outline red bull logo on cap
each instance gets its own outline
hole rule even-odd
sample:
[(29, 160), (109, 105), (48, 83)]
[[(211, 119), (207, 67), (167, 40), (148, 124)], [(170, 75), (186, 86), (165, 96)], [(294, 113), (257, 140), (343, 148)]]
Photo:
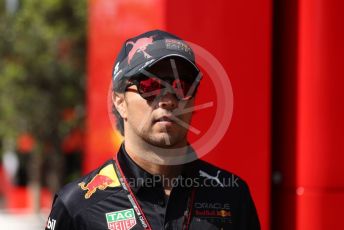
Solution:
[(97, 190), (104, 190), (108, 188), (109, 187), (119, 187), (120, 185), (117, 175), (114, 169), (112, 164), (107, 165), (107, 166), (100, 170), (100, 172), (95, 176), (92, 179), (89, 183), (82, 182), (78, 184), (82, 190), (87, 191), (85, 195), (85, 199), (89, 199)]
[(127, 45), (131, 44), (133, 46), (131, 50), (129, 51), (128, 58), (128, 63), (129, 65), (131, 61), (134, 56), (137, 52), (142, 52), (145, 58), (150, 58), (151, 56), (146, 51), (148, 45), (153, 44), (153, 36), (152, 36), (145, 38), (141, 38), (134, 42), (133, 41), (129, 41), (125, 44)]

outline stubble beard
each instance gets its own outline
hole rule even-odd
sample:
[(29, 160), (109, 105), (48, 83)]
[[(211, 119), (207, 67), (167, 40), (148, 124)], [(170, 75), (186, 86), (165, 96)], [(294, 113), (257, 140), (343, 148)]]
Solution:
[(174, 131), (166, 131), (168, 130), (161, 132), (157, 133), (151, 132), (147, 132), (143, 131), (140, 135), (143, 140), (149, 144), (160, 148), (170, 149), (182, 147), (187, 143), (186, 139), (187, 135), (186, 136), (187, 132), (183, 130), (178, 132)]

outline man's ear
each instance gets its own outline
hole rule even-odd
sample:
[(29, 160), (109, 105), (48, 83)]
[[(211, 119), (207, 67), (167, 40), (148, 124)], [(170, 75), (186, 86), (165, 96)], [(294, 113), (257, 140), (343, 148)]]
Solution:
[(116, 109), (124, 120), (125, 119), (127, 118), (127, 111), (125, 102), (123, 94), (119, 94), (114, 92), (112, 92), (112, 101)]

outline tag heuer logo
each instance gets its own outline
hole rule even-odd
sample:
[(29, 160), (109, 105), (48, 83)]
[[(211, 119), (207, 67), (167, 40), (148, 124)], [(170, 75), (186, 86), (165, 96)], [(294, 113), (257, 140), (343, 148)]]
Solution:
[(123, 210), (115, 212), (107, 213), (106, 214), (106, 218), (109, 230), (128, 230), (135, 226), (136, 225), (136, 221), (135, 214), (133, 209), (126, 209), (128, 210)]

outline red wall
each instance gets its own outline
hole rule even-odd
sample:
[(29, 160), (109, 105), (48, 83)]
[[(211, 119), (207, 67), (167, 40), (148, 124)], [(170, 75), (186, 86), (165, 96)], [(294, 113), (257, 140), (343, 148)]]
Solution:
[[(270, 165), (270, 130), (271, 34), (271, 0), (253, 1), (231, 1), (226, 0), (210, 1), (189, 1), (175, 0), (171, 1), (155, 0), (144, 1), (124, 0), (115, 1), (109, 0), (89, 0), (89, 11), (88, 100), (88, 115), (87, 124), (88, 130), (87, 149), (85, 161), (85, 171), (89, 171), (111, 156), (117, 149), (119, 140), (113, 132), (108, 116), (107, 105), (107, 98), (113, 62), (120, 47), (125, 39), (151, 29), (159, 28), (175, 33), (185, 39), (201, 46), (209, 51), (217, 58), (227, 71), (233, 88), (234, 102), (233, 117), (229, 128), (224, 137), (213, 151), (203, 158), (227, 170), (235, 172), (247, 181), (250, 186), (258, 211), (262, 225), (262, 229), (269, 229)], [(208, 116), (198, 113), (196, 118), (209, 122)], [(221, 107), (221, 97), (215, 104)], [(200, 93), (206, 94), (206, 90)]]
[[(215, 149), (203, 159), (209, 161), (221, 167), (237, 173), (249, 183), (257, 206), (263, 229), (268, 229), (269, 219), (270, 147), (270, 82), (271, 62), (270, 58), (271, 46), (271, 1), (198, 1), (197, 5), (194, 1), (173, 0), (175, 1), (167, 1), (166, 13), (167, 17), (167, 30), (177, 34), (187, 40), (197, 43), (212, 53), (221, 63), (229, 74), (234, 96), (234, 105), (232, 121), (229, 129), (223, 139)], [(217, 103), (221, 107), (221, 98)]]
[(301, 230), (344, 229), (342, 218), (342, 208), (344, 204), (344, 166), (344, 144), (343, 140), (344, 120), (344, 94), (343, 90), (344, 82), (344, 43), (343, 14), (344, 2), (339, 0), (285, 0), (275, 2), (274, 53), (274, 80), (273, 84), (274, 92), (273, 112), (274, 116), (273, 149), (273, 171), (281, 173), (280, 181), (273, 186), (272, 209), (272, 222), (274, 229), (288, 230), (292, 229)]
[(298, 60), (298, 104), (297, 157), (298, 161), (297, 166), (297, 187), (303, 192), (299, 194), (297, 201), (298, 214), (297, 219), (297, 230), (344, 229), (342, 218), (344, 202), (344, 169), (343, 165), (344, 159), (344, 137), (343, 133), (344, 127), (344, 90), (344, 62), (344, 37), (343, 16), (344, 2), (340, 0), (302, 0), (299, 4), (299, 28), (298, 39), (299, 43)]

